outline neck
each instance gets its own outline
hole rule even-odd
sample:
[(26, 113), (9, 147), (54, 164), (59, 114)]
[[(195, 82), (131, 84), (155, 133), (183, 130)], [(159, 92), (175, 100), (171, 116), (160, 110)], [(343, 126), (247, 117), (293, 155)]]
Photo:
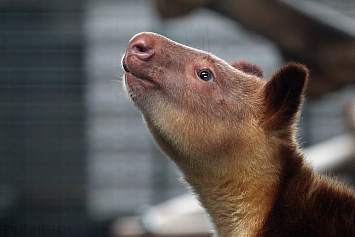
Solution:
[(253, 169), (248, 174), (248, 171), (241, 171), (236, 170), (232, 175), (228, 175), (208, 177), (192, 173), (185, 173), (185, 179), (190, 184), (197, 195), (201, 203), (205, 208), (211, 217), (212, 221), (215, 226), (217, 236), (222, 237), (256, 236), (258, 232), (263, 226), (266, 219), (273, 205), (278, 189), (277, 176), (277, 172), (271, 172), (265, 175), (252, 174)]

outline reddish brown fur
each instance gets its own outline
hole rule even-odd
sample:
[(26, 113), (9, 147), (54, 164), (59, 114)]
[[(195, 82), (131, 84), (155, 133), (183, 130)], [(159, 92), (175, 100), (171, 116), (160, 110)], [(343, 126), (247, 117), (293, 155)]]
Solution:
[(262, 69), (258, 66), (245, 61), (234, 61), (236, 62), (231, 62), (230, 65), (231, 65), (237, 69), (249, 74), (251, 74), (261, 78), (263, 78), (263, 73)]
[[(126, 90), (132, 100), (140, 110), (157, 144), (178, 166), (212, 219), (219, 237), (243, 236), (355, 236), (355, 196), (353, 191), (328, 178), (319, 176), (306, 164), (295, 140), (296, 123), (308, 77), (307, 69), (303, 66), (295, 63), (287, 64), (277, 71), (267, 83), (262, 78), (262, 72), (259, 67), (242, 61), (229, 64), (208, 53), (176, 43), (162, 36), (151, 33), (141, 33), (132, 38), (122, 61), (123, 66), (126, 72), (125, 79)], [(214, 76), (214, 81), (204, 81), (199, 76), (200, 70), (209, 70)]]

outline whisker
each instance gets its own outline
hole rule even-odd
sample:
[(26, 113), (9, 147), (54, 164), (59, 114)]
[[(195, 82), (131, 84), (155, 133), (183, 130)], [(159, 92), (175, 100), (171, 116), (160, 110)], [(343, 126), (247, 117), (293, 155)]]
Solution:
[(206, 21), (205, 22), (205, 36), (207, 37), (208, 51), (209, 53), (210, 51), (210, 42), (208, 32)]
[(187, 32), (187, 30), (185, 26), (185, 30), (186, 44), (188, 46), (190, 46), (189, 43)]
[(123, 78), (122, 80), (123, 76), (119, 77), (121, 76), (117, 76), (117, 79), (113, 80), (111, 80), (111, 84), (114, 89), (119, 89), (118, 91), (119, 93), (124, 92), (120, 89), (125, 89), (124, 86), (124, 82)]

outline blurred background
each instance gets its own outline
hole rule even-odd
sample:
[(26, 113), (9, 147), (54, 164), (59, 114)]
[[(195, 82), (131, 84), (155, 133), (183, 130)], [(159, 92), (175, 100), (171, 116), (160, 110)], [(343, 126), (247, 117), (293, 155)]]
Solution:
[[(34, 1), (18, 0), (0, 1), (0, 236), (120, 236), (116, 221), (127, 216), (141, 216), (152, 206), (187, 192), (186, 188), (178, 181), (179, 176), (175, 166), (157, 150), (137, 110), (127, 99), (122, 87), (123, 72), (120, 62), (128, 41), (135, 34), (142, 31), (154, 31), (181, 43), (208, 51), (227, 61), (246, 60), (261, 66), (267, 78), (287, 60), (296, 60), (307, 64), (313, 71), (314, 80), (319, 82), (309, 94), (303, 110), (299, 137), (304, 148), (310, 147), (351, 131), (351, 115), (344, 113), (354, 108), (355, 91), (354, 84), (355, 74), (351, 74), (355, 68), (355, 2), (344, 0), (319, 0), (297, 1), (280, 1), (289, 9), (296, 9), (302, 19), (308, 19), (302, 27), (311, 26), (321, 30), (314, 36), (309, 28), (296, 28), (309, 33), (310, 39), (304, 44), (308, 52), (318, 45), (326, 45), (323, 50), (336, 46), (338, 51), (330, 56), (336, 65), (338, 59), (350, 73), (341, 74), (342, 79), (327, 76), (327, 66), (318, 66), (323, 57), (303, 57), (301, 49), (292, 50), (268, 30), (275, 29), (274, 25), (260, 29), (243, 18), (239, 22), (227, 15), (216, 5), (219, 1), (190, 1), (106, 0), (38, 0)], [(329, 170), (340, 175), (350, 184), (354, 183), (354, 164), (345, 163)], [(323, 34), (330, 44), (313, 42)], [(188, 10), (178, 11), (179, 6)], [(336, 45), (338, 39), (343, 47)]]

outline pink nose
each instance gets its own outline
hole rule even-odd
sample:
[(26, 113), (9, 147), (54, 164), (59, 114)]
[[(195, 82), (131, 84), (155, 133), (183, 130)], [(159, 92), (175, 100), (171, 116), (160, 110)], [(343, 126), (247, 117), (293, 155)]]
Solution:
[(135, 37), (131, 40), (127, 46), (126, 52), (126, 56), (130, 56), (133, 55), (143, 61), (148, 61), (154, 54), (154, 40), (148, 35), (146, 35), (142, 34)]

